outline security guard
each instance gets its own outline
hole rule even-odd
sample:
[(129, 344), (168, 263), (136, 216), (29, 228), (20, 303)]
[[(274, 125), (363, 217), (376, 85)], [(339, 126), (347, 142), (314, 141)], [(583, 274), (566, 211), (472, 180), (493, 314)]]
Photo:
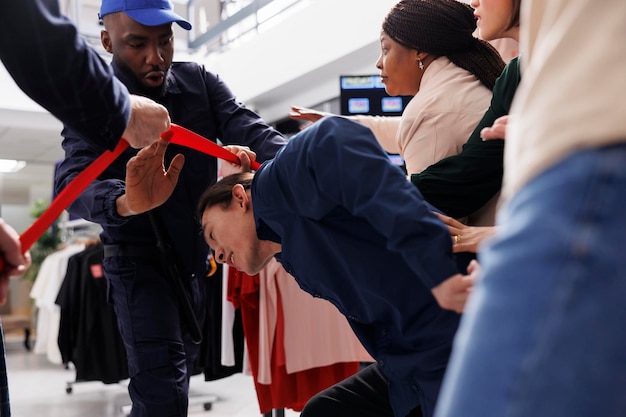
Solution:
[[(174, 155), (183, 153), (186, 161), (172, 196), (161, 206), (147, 213), (137, 215), (130, 210), (126, 200), (124, 179), (126, 162), (138, 152), (129, 148), (68, 208), (71, 214), (100, 224), (104, 228), (101, 238), (105, 246), (104, 274), (109, 286), (109, 297), (115, 309), (121, 334), (126, 346), (130, 379), (129, 391), (133, 404), (130, 416), (187, 416), (188, 385), (199, 351), (194, 328), (204, 320), (204, 291), (202, 278), (206, 277), (209, 248), (203, 240), (195, 210), (200, 193), (217, 177), (217, 163), (215, 158), (175, 145), (170, 145), (165, 156), (166, 167)], [(165, 106), (173, 122), (212, 140), (219, 139), (224, 143), (248, 146), (255, 151), (260, 162), (273, 157), (286, 141), (282, 135), (264, 122), (259, 116), (239, 103), (221, 79), (193, 62), (173, 62), (173, 21), (189, 31), (191, 24), (175, 13), (169, 0), (103, 0), (100, 13), (105, 28), (100, 35), (104, 48), (114, 56), (112, 66), (116, 75), (132, 93), (149, 97)], [(67, 127), (63, 130), (65, 157), (55, 175), (55, 186), (57, 193), (104, 151)], [(189, 319), (189, 312), (195, 313), (196, 323)]]

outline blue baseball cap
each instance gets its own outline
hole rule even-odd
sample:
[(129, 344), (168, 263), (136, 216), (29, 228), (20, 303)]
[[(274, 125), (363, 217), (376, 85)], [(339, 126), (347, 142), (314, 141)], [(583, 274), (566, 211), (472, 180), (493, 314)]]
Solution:
[(192, 26), (189, 22), (180, 16), (173, 12), (173, 6), (170, 0), (102, 0), (102, 3), (99, 15), (100, 19), (108, 14), (119, 12), (123, 12), (136, 21), (146, 26), (158, 26), (169, 23), (175, 22), (184, 29), (191, 30)]

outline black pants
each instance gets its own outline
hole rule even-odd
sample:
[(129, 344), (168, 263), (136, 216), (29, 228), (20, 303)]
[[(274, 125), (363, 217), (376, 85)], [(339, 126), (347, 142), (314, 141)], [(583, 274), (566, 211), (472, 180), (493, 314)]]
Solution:
[[(377, 364), (372, 364), (356, 374), (333, 386), (319, 393), (310, 399), (302, 411), (299, 417), (394, 417), (388, 394), (388, 387), (386, 379), (379, 370)], [(406, 417), (422, 417), (421, 409), (418, 407), (410, 412)]]

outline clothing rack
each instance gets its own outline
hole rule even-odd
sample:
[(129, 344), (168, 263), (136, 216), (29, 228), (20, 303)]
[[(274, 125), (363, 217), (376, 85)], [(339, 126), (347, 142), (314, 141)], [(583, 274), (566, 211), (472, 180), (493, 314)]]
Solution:
[[(79, 218), (71, 220), (63, 221), (58, 224), (58, 231), (62, 245), (69, 245), (79, 243), (85, 244), (85, 250), (89, 247), (100, 243), (100, 235), (102, 228), (99, 224)], [(67, 394), (72, 394), (74, 385), (78, 383), (91, 382), (99, 382), (96, 380), (85, 380), (79, 379), (77, 374), (77, 379), (66, 382), (65, 390)], [(64, 363), (65, 369), (70, 369), (70, 363)], [(114, 383), (122, 384), (123, 379)], [(108, 384), (112, 382), (105, 382)]]
[[(102, 271), (103, 247), (99, 239), (85, 245), (84, 249), (70, 256), (67, 262), (66, 275), (59, 289), (55, 302), (60, 308), (59, 320), (58, 345), (65, 368), (70, 370), (70, 362), (76, 371), (75, 379), (66, 383), (66, 394), (72, 394), (74, 384), (85, 382), (101, 382), (105, 384), (118, 384), (128, 378), (125, 350), (117, 326), (117, 322), (112, 307), (106, 302), (106, 286)], [(101, 361), (93, 362), (95, 356), (100, 357)]]
[[(211, 411), (213, 402), (217, 401), (218, 397), (215, 395), (204, 395), (196, 397), (189, 396), (189, 409), (193, 408), (196, 406), (201, 406), (206, 411)], [(133, 405), (125, 405), (121, 407), (121, 411), (123, 416), (129, 416)]]
[[(109, 356), (109, 359), (118, 358), (114, 361), (107, 368), (117, 368), (114, 374), (109, 373), (103, 374), (89, 368), (83, 359), (82, 363), (82, 372), (79, 376), (79, 365), (75, 361), (76, 357), (71, 358), (65, 365), (66, 370), (70, 368), (69, 362), (72, 362), (77, 371), (75, 380), (66, 382), (65, 391), (68, 394), (72, 394), (75, 384), (87, 382), (101, 382), (107, 384), (119, 384), (124, 387), (124, 381), (129, 381), (126, 366), (126, 358), (123, 354), (124, 349), (121, 340), (110, 348), (106, 350), (115, 356)], [(93, 262), (100, 265), (99, 272), (100, 276), (92, 276), (94, 270), (90, 269), (86, 276), (93, 278), (101, 278), (93, 280), (82, 280), (81, 287), (86, 289), (85, 285), (89, 282), (93, 285), (90, 289), (99, 291), (89, 294), (96, 295), (102, 293), (102, 284), (104, 284), (104, 278), (101, 271), (101, 264), (103, 252), (97, 252), (98, 249), (103, 249), (100, 243), (98, 247), (92, 246), (94, 253), (90, 253), (88, 262), (91, 266)], [(69, 240), (83, 239), (86, 237), (93, 236), (94, 231), (98, 231), (98, 228), (94, 228), (93, 223), (82, 221), (74, 221), (68, 224), (62, 224), (64, 228), (72, 229), (69, 233), (65, 233)], [(206, 411), (210, 410), (213, 404), (218, 398), (214, 395), (204, 395), (196, 397), (190, 396), (189, 401), (189, 406), (194, 407), (201, 406)], [(65, 297), (80, 298), (82, 294), (89, 295), (70, 288), (75, 278), (72, 274), (65, 278), (71, 280), (66, 282), (69, 287), (65, 295)], [(105, 299), (97, 296), (95, 300), (87, 297), (90, 305), (96, 306), (97, 310), (106, 314)], [(126, 416), (130, 415), (132, 404), (120, 406), (122, 415)], [(111, 337), (113, 328), (108, 325), (102, 328), (108, 336), (108, 340), (118, 339)], [(84, 264), (82, 262), (71, 265), (68, 262), (68, 274), (75, 273), (77, 269), (73, 269), (70, 273), (70, 267), (74, 267)], [(62, 304), (68, 301), (68, 298), (57, 300)], [(109, 379), (91, 379), (95, 376), (101, 376)], [(115, 365), (122, 363), (124, 364), (123, 369)], [(107, 323), (111, 323), (116, 320), (107, 320)], [(111, 317), (109, 314), (102, 317)], [(80, 311), (70, 313), (75, 313), (80, 314)], [(70, 306), (74, 303), (69, 303)]]

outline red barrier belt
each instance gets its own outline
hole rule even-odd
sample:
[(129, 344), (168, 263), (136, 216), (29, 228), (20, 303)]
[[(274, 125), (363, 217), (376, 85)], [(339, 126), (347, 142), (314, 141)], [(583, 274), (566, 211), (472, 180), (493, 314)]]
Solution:
[[(239, 164), (239, 159), (236, 155), (217, 144), (204, 138), (204, 137), (178, 125), (172, 124), (170, 131), (163, 134), (165, 135), (172, 131), (173, 135), (170, 139), (171, 143), (182, 145), (209, 155), (214, 156), (232, 163)], [(256, 170), (261, 166), (257, 161), (252, 163), (251, 169)]]
[[(45, 231), (55, 220), (81, 193), (92, 182), (130, 145), (122, 137), (113, 151), (107, 150), (95, 160), (66, 186), (57, 196), (50, 205), (33, 224), (20, 235), (20, 241), (23, 252), (27, 252)], [(234, 163), (240, 163), (237, 156), (219, 145), (189, 130), (172, 123), (170, 130), (162, 134), (163, 139), (169, 137), (169, 141), (225, 160)], [(4, 270), (5, 264), (4, 259), (0, 256), (0, 271)], [(261, 167), (259, 163), (253, 162), (251, 168), (255, 170)]]
[(81, 192), (117, 158), (129, 145), (126, 140), (121, 139), (113, 151), (107, 150), (95, 160), (62, 190), (42, 214), (20, 237), (20, 241), (24, 252), (28, 250), (63, 211), (68, 206), (79, 196)]

